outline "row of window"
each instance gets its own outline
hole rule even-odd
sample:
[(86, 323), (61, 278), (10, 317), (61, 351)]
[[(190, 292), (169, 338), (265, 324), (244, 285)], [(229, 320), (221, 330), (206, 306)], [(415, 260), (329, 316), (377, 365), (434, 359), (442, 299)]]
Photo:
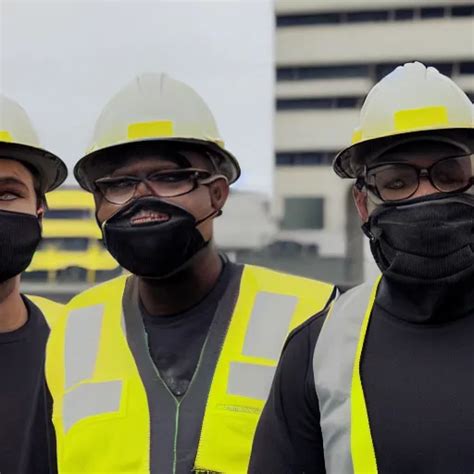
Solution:
[(86, 219), (94, 217), (92, 212), (87, 209), (48, 209), (45, 215), (46, 218), (51, 219)]
[[(320, 98), (307, 97), (305, 98), (280, 98), (276, 100), (276, 111), (293, 110), (310, 110), (333, 109), (357, 109), (361, 107), (364, 100), (364, 96), (357, 97), (342, 97)], [(468, 92), (467, 94), (471, 101), (474, 102), (474, 92)]]
[(276, 166), (298, 166), (331, 165), (334, 158), (337, 152), (333, 151), (310, 151), (306, 152), (276, 152)]
[(308, 97), (310, 98), (278, 98), (276, 101), (276, 110), (298, 110), (311, 109), (358, 108), (362, 103), (364, 97), (334, 97), (314, 98)]
[(469, 17), (474, 16), (474, 6), (470, 3), (447, 6), (430, 6), (418, 8), (401, 8), (386, 10), (360, 10), (329, 12), (297, 14), (289, 14), (277, 15), (276, 22), (278, 27), (314, 25), (342, 24), (351, 23), (376, 22), (401, 21), (420, 20), (449, 17)]
[[(357, 64), (326, 65), (310, 66), (286, 66), (277, 68), (277, 81), (293, 81), (318, 79), (357, 78), (367, 78), (377, 82), (404, 61), (398, 63)], [(474, 74), (474, 61), (452, 62), (439, 62), (433, 63), (429, 61), (425, 63), (436, 68), (443, 74), (450, 76), (464, 74)]]

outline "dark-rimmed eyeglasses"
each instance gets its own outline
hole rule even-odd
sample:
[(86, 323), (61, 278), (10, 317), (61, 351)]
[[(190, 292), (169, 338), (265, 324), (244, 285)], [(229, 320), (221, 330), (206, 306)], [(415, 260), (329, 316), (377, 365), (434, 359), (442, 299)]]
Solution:
[(467, 154), (444, 158), (425, 168), (404, 162), (389, 163), (366, 169), (364, 177), (359, 180), (359, 185), (364, 184), (373, 193), (383, 201), (396, 201), (411, 198), (418, 190), (421, 178), (427, 178), (433, 187), (440, 192), (445, 193), (463, 192), (469, 189), (474, 183), (474, 154)]
[(100, 178), (95, 181), (95, 186), (109, 203), (122, 205), (136, 197), (138, 187), (142, 182), (154, 196), (168, 198), (181, 196), (189, 193), (193, 191), (201, 184), (206, 184), (211, 177), (211, 173), (207, 170), (188, 168), (190, 169), (183, 169), (155, 172), (142, 177), (138, 176), (121, 176)]

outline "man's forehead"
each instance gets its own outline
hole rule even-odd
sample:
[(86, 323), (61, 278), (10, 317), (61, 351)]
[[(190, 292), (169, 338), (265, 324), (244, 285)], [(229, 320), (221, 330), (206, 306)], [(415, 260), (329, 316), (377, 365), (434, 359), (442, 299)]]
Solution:
[(460, 147), (454, 144), (441, 141), (415, 141), (407, 143), (401, 144), (387, 150), (378, 156), (374, 162), (380, 163), (387, 162), (411, 162), (415, 161), (430, 162), (436, 161), (451, 156), (455, 156), (465, 154), (465, 151)]
[(0, 156), (0, 177), (13, 176), (19, 179), (24, 182), (33, 182), (33, 176), (31, 171), (24, 165), (20, 162), (9, 158)]
[(155, 168), (159, 170), (189, 168), (197, 168), (212, 169), (212, 164), (209, 158), (199, 151), (189, 150), (161, 150), (157, 151), (151, 150), (142, 150), (139, 152), (130, 151), (125, 158), (123, 156), (121, 162), (113, 172), (114, 175), (120, 174), (127, 170), (138, 171), (141, 169), (151, 169)]

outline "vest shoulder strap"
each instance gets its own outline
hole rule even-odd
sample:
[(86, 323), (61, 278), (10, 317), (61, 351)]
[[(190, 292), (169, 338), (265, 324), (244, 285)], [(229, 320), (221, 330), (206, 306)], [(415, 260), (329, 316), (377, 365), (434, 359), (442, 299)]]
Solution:
[(117, 299), (121, 300), (124, 291), (125, 285), (128, 275), (123, 275), (92, 287), (80, 293), (71, 299), (67, 306), (68, 310), (70, 310), (86, 306), (91, 306), (99, 304), (103, 304), (110, 300), (116, 301)]
[(44, 316), (49, 327), (51, 328), (59, 318), (65, 314), (65, 305), (55, 302), (43, 297), (30, 295), (26, 295), (28, 299), (36, 305), (40, 309)]
[(325, 455), (325, 463), (327, 472), (346, 474), (359, 473), (374, 473), (375, 460), (360, 376), (360, 361), (367, 328), (380, 278), (374, 282), (364, 283), (342, 294), (333, 304), (324, 323), (316, 344), (313, 357), (313, 369), (315, 385), (320, 411), (320, 423)]
[(245, 265), (243, 277), (247, 286), (253, 283), (253, 285), (256, 291), (273, 293), (295, 297), (299, 300), (300, 309), (299, 316), (292, 321), (290, 331), (304, 322), (308, 319), (324, 309), (332, 300), (334, 292), (334, 285), (324, 282), (300, 276), (293, 275), (277, 271), (262, 267), (250, 265)]

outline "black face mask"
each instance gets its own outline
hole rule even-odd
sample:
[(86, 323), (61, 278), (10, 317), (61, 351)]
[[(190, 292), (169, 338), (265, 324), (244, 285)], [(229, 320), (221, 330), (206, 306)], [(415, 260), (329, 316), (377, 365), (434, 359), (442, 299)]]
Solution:
[(5, 211), (0, 211), (0, 284), (11, 278), (21, 273), (28, 267), (41, 240), (41, 227), (37, 216), (24, 213)]
[(368, 222), (362, 226), (364, 232), (370, 239), (371, 252), (383, 274), (399, 282), (427, 283), (431, 284), (444, 283), (455, 283), (474, 273), (474, 196), (465, 194), (451, 195), (436, 194), (431, 196), (414, 199), (403, 203), (386, 203), (377, 208), (370, 217)]
[[(187, 266), (195, 255), (207, 245), (197, 227), (202, 222), (220, 213), (220, 211), (215, 211), (199, 221), (191, 214), (184, 209), (155, 197), (144, 197), (130, 203), (102, 224), (103, 239), (106, 247), (119, 264), (135, 275), (148, 278), (162, 278), (170, 276)], [(135, 225), (130, 222), (131, 218), (141, 211), (154, 211), (167, 215), (169, 219), (163, 222), (153, 222)]]

